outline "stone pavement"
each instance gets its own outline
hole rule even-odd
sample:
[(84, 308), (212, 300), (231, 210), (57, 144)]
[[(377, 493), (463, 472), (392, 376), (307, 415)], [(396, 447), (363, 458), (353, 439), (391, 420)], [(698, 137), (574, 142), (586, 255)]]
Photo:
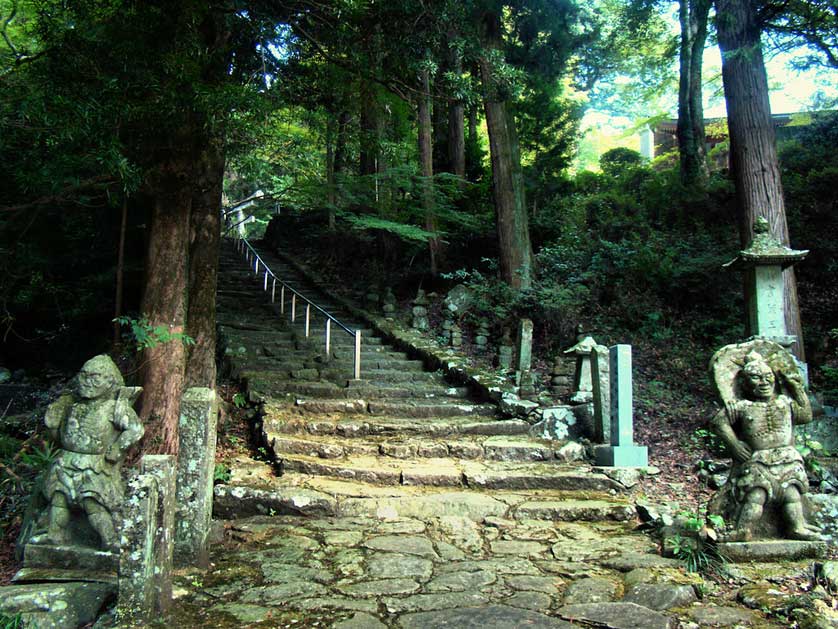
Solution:
[[(713, 596), (699, 602), (695, 592), (705, 590), (699, 577), (685, 573), (679, 562), (659, 556), (651, 537), (634, 531), (634, 522), (559, 522), (486, 516), (482, 521), (463, 516), (412, 518), (258, 516), (218, 522), (210, 572), (183, 574), (176, 579), (175, 627), (333, 627), (343, 629), (402, 629), (446, 627), (512, 628), (519, 627), (611, 627), (615, 629), (645, 629), (687, 627), (788, 627), (787, 622), (770, 622), (759, 612)], [(790, 565), (766, 564), (752, 568), (764, 578), (789, 571)]]
[[(287, 324), (263, 291), (264, 279), (254, 277), (226, 250), (219, 282), (218, 317), (228, 370), (260, 409), (254, 427), (262, 451), (273, 464), (242, 457), (230, 462), (230, 482), (215, 487), (215, 539), (209, 572), (184, 572), (176, 578), (175, 617), (166, 624), (181, 627), (334, 627), (342, 629), (418, 628), (608, 627), (615, 629), (726, 627), (783, 627), (685, 572), (678, 561), (661, 557), (651, 536), (636, 531), (635, 501), (620, 476), (589, 465), (579, 444), (543, 440), (530, 435), (527, 421), (503, 418), (494, 407), (397, 350), (286, 264), (263, 251), (271, 267), (347, 323), (364, 329), (362, 381), (348, 380), (350, 339), (334, 334), (331, 356), (321, 349), (320, 321), (306, 340), (301, 323)], [(807, 567), (803, 564), (760, 564), (738, 576), (746, 584)]]

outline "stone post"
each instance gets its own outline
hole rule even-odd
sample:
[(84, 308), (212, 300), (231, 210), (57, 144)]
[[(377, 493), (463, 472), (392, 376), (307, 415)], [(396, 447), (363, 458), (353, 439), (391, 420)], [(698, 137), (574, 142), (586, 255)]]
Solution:
[(518, 330), (517, 348), (517, 358), (516, 383), (519, 387), (519, 395), (526, 398), (535, 394), (535, 390), (533, 384), (534, 379), (531, 371), (532, 359), (533, 322), (529, 319), (521, 319)]
[(610, 446), (600, 446), (595, 449), (596, 463), (602, 466), (627, 467), (644, 467), (648, 465), (648, 452), (646, 446), (638, 446), (633, 443), (633, 407), (631, 345), (614, 345), (609, 350), (610, 400)]
[(179, 448), (177, 478), (177, 519), (175, 533), (174, 559), (177, 566), (196, 565), (202, 567), (208, 567), (208, 553), (207, 540), (211, 523), (218, 409), (215, 391), (207, 388), (190, 388), (183, 394), (179, 424)]
[(590, 336), (585, 336), (574, 345), (563, 353), (568, 354), (573, 354), (576, 358), (576, 365), (574, 379), (573, 395), (570, 402), (577, 403), (586, 403), (591, 401), (593, 397), (592, 371), (591, 356), (593, 350), (597, 345), (594, 339)]
[(591, 364), (594, 412), (594, 436), (595, 442), (604, 444), (610, 443), (611, 428), (610, 415), (610, 390), (609, 367), (609, 352), (607, 347), (596, 344), (591, 353)]
[(140, 474), (130, 481), (123, 511), (123, 524), (120, 532), (119, 587), (117, 610), (120, 626), (143, 625), (166, 614), (171, 604), (176, 481), (175, 471), (176, 467), (175, 457), (170, 455), (145, 455), (141, 461)]

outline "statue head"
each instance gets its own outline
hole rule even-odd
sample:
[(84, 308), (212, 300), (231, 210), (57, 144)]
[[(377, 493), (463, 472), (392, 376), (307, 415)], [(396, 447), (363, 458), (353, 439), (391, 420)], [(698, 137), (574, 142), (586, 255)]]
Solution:
[(741, 372), (742, 381), (745, 388), (755, 399), (763, 400), (773, 398), (775, 391), (775, 376), (773, 371), (761, 354), (755, 351), (751, 351), (746, 357), (745, 362)]
[(111, 392), (115, 387), (124, 385), (124, 381), (118, 368), (108, 355), (98, 355), (85, 363), (78, 375), (78, 381), (77, 390), (80, 397), (87, 399), (94, 399), (99, 398)]

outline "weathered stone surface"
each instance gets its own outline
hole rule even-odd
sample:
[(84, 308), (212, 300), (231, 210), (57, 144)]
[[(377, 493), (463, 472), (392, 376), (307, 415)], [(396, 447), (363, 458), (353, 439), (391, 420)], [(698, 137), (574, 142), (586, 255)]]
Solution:
[(354, 611), (358, 611), (370, 613), (375, 613), (379, 607), (375, 601), (353, 598), (348, 598), (332, 595), (327, 597), (303, 598), (289, 601), (287, 605), (294, 608), (308, 610), (334, 609), (339, 610)]
[(383, 602), (388, 612), (393, 613), (425, 611), (485, 605), (488, 601), (488, 597), (479, 593), (469, 592), (455, 592), (448, 593), (418, 594), (402, 598), (385, 598)]
[(207, 388), (190, 388), (182, 397), (178, 431), (179, 443), (177, 478), (177, 511), (175, 537), (175, 564), (206, 566), (208, 561), (207, 542), (212, 514), (213, 484), (215, 462), (217, 415), (218, 410), (215, 392)]
[(620, 586), (613, 580), (601, 577), (590, 577), (576, 580), (569, 584), (564, 593), (563, 604), (567, 605), (591, 603), (611, 602), (615, 600)]
[(380, 620), (373, 616), (362, 612), (357, 612), (349, 619), (338, 622), (331, 626), (334, 629), (388, 629)]
[(354, 546), (361, 542), (363, 538), (363, 533), (360, 531), (332, 531), (324, 533), (324, 543), (328, 546)]
[(141, 473), (129, 483), (129, 498), (123, 507), (123, 522), (120, 533), (119, 585), (118, 615), (127, 622), (140, 623), (165, 614), (171, 605), (176, 487), (176, 457), (169, 455), (145, 455), (141, 461)]
[(228, 614), (243, 623), (255, 623), (262, 622), (268, 619), (273, 612), (270, 608), (256, 605), (236, 603), (223, 603), (212, 607), (210, 611), (216, 611)]
[(494, 572), (487, 571), (476, 571), (472, 572), (454, 572), (440, 575), (431, 580), (426, 586), (427, 592), (453, 592), (476, 591), (495, 582), (498, 579)]
[(422, 581), (427, 580), (433, 574), (433, 561), (413, 555), (391, 552), (377, 552), (368, 557), (366, 575), (375, 579), (389, 579), (412, 578)]
[(519, 608), (537, 611), (545, 611), (549, 609), (553, 600), (551, 596), (543, 593), (531, 591), (519, 591), (513, 595), (504, 599), (502, 604)]
[(726, 627), (749, 626), (756, 624), (757, 617), (751, 612), (747, 610), (735, 607), (717, 606), (707, 605), (709, 606), (695, 607), (690, 610), (689, 615), (702, 626), (711, 627)]
[(290, 581), (310, 581), (318, 583), (329, 583), (334, 580), (334, 576), (327, 570), (320, 568), (308, 567), (294, 564), (271, 562), (265, 562), (260, 565), (265, 583), (282, 583)]
[(603, 563), (606, 567), (623, 572), (629, 572), (634, 569), (641, 568), (673, 567), (677, 568), (681, 566), (681, 562), (673, 558), (666, 558), (659, 555), (648, 553), (628, 553), (605, 560)]
[(541, 411), (541, 419), (531, 427), (529, 435), (536, 438), (557, 441), (563, 441), (579, 436), (576, 417), (570, 407), (561, 406), (546, 408)]
[(0, 614), (10, 619), (19, 613), (26, 625), (43, 629), (73, 629), (93, 622), (107, 602), (113, 599), (116, 589), (113, 585), (102, 583), (70, 582), (72, 583), (41, 583), (0, 587)]
[(252, 487), (229, 485), (217, 485), (214, 489), (213, 513), (216, 518), (227, 519), (259, 515), (315, 515), (326, 516), (335, 514), (337, 502), (333, 497), (321, 492), (301, 488), (261, 489)]
[(632, 603), (612, 602), (566, 605), (558, 609), (557, 613), (560, 617), (574, 621), (582, 621), (595, 624), (610, 629), (670, 629), (672, 623), (668, 617), (660, 613)]
[(760, 610), (778, 611), (787, 610), (789, 606), (789, 599), (788, 594), (771, 583), (766, 581), (746, 584), (737, 593), (737, 600), (748, 607)]
[(282, 604), (292, 599), (296, 598), (328, 595), (329, 591), (325, 586), (305, 581), (285, 581), (287, 582), (251, 588), (245, 591), (239, 598), (242, 603), (273, 606)]
[(555, 577), (548, 577), (525, 575), (518, 575), (514, 576), (507, 576), (504, 580), (507, 585), (514, 590), (540, 592), (552, 595), (556, 595), (558, 586), (564, 583), (562, 580)]
[[(409, 501), (398, 498), (377, 498), (375, 512), (386, 517), (433, 518), (442, 515), (460, 515), (478, 521), (488, 516), (504, 514), (508, 508), (506, 504), (488, 495), (471, 492), (444, 492), (442, 493), (412, 497)], [(369, 500), (346, 499), (342, 502), (341, 509), (344, 514), (362, 514), (370, 513)]]
[(502, 394), (499, 407), (501, 412), (505, 415), (511, 417), (517, 417), (526, 418), (538, 408), (538, 403), (523, 399), (513, 393), (506, 392)]
[(398, 552), (406, 554), (432, 558), (438, 557), (429, 538), (419, 536), (399, 535), (384, 535), (370, 538), (364, 543), (364, 547), (375, 550), (394, 552)]
[(584, 460), (587, 457), (585, 448), (580, 442), (571, 441), (560, 447), (555, 453), (558, 460), (567, 463), (571, 463)]
[(441, 564), (437, 568), (437, 573), (442, 574), (456, 572), (464, 572), (485, 571), (501, 575), (528, 574), (539, 574), (538, 568), (529, 560), (518, 557), (504, 557), (506, 556), (491, 559), (479, 560), (471, 560)]
[(413, 580), (401, 578), (403, 579), (384, 579), (369, 581), (363, 581), (356, 583), (338, 586), (338, 590), (347, 596), (370, 597), (377, 596), (409, 594), (417, 592), (420, 588), (420, 584)]
[(827, 546), (825, 542), (812, 542), (788, 540), (762, 540), (750, 542), (734, 542), (719, 544), (720, 551), (729, 561), (738, 562), (782, 560), (794, 560), (806, 558), (817, 558), (826, 556)]
[(512, 627), (527, 627), (533, 629), (574, 629), (575, 625), (540, 613), (501, 605), (490, 605), (478, 607), (468, 607), (456, 609), (405, 614), (398, 619), (401, 629), (427, 629), (431, 627), (438, 629), (508, 629)]
[(437, 524), (438, 531), (457, 547), (470, 553), (476, 553), (481, 551), (483, 546), (483, 538), (479, 528), (475, 521), (470, 518), (462, 516), (454, 516), (446, 515), (440, 517)]
[(547, 550), (547, 546), (538, 542), (526, 541), (499, 540), (491, 543), (491, 550), (493, 554), (500, 555), (513, 555), (515, 556), (541, 558)]
[(53, 545), (29, 543), (24, 548), (24, 565), (27, 569), (36, 568), (63, 570), (64, 569), (87, 570), (95, 573), (116, 575), (119, 556), (115, 553), (82, 546), (57, 546)]
[(635, 515), (635, 510), (633, 506), (623, 503), (614, 503), (598, 500), (563, 500), (561, 501), (551, 501), (527, 502), (518, 506), (515, 513), (517, 518), (522, 519), (528, 518), (535, 519), (550, 519), (560, 521), (596, 521), (609, 520), (624, 521), (633, 519)]
[(629, 589), (623, 597), (623, 601), (634, 603), (654, 610), (661, 611), (675, 607), (686, 606), (697, 599), (692, 586), (663, 583), (647, 583), (635, 585)]

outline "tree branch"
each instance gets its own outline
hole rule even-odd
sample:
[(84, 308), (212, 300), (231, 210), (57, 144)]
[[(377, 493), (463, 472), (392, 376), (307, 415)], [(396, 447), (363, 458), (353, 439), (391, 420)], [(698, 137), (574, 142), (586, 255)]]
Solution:
[(72, 186), (68, 186), (56, 194), (43, 196), (27, 203), (8, 206), (0, 206), (0, 211), (5, 212), (13, 212), (35, 208), (43, 206), (59, 204), (66, 202), (73, 196), (78, 194), (105, 190), (110, 186), (117, 183), (117, 179), (109, 175), (101, 175)]

